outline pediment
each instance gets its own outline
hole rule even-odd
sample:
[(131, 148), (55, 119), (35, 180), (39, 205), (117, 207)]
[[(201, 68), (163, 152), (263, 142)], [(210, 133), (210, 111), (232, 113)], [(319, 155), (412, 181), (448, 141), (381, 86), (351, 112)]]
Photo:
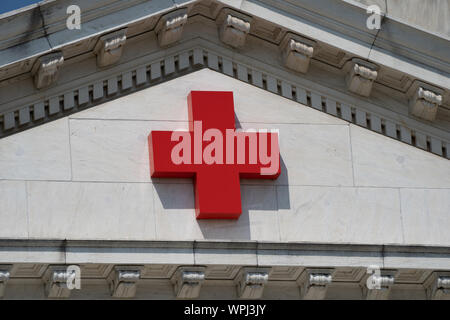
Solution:
[[(367, 51), (376, 40), (371, 32), (345, 31), (339, 27), (341, 20), (332, 21), (326, 15), (308, 16), (315, 23), (328, 25), (323, 30), (312, 25), (305, 29), (301, 28), (304, 15), (315, 10), (314, 4), (304, 7), (293, 5), (295, 9), (291, 28), (286, 27), (285, 9), (271, 2), (268, 8), (280, 10), (261, 10), (261, 4), (236, 3), (228, 7), (221, 1), (186, 1), (174, 7), (163, 2), (127, 4), (122, 7), (114, 0), (111, 7), (102, 11), (95, 3), (84, 9), (90, 13), (83, 29), (71, 32), (63, 27), (60, 20), (48, 31), (48, 43), (53, 49), (42, 45), (38, 30), (24, 41), (5, 35), (0, 42), (0, 70), (0, 138), (82, 110), (205, 67), (248, 83), (387, 136), (447, 158), (450, 140), (446, 65), (424, 67), (420, 52), (433, 55), (424, 48), (416, 48), (418, 52), (399, 50), (399, 57), (375, 47)], [(9, 19), (20, 22), (35, 10), (40, 9), (47, 21), (53, 21), (61, 12), (52, 10), (53, 3), (21, 12)], [(179, 24), (181, 32), (170, 33), (162, 27), (163, 23), (172, 20)], [(239, 37), (229, 38), (222, 31), (224, 25), (228, 28), (243, 28)], [(292, 51), (309, 56), (307, 65), (301, 66)], [(362, 74), (369, 74), (370, 85), (361, 87), (357, 79)], [(113, 54), (104, 51), (109, 42), (119, 47)], [(427, 37), (427, 40), (436, 42), (435, 49), (443, 46), (443, 39)], [(404, 62), (394, 66), (388, 54)], [(415, 35), (428, 36), (411, 27), (408, 31)], [(385, 37), (380, 31), (380, 46), (387, 44)], [(362, 8), (354, 7), (351, 12), (359, 16)], [(424, 106), (429, 104), (434, 105), (430, 114)], [(339, 4), (335, 9), (343, 12), (345, 4)], [(43, 70), (50, 61), (54, 69)], [(235, 17), (227, 22), (227, 16)], [(441, 49), (433, 52), (440, 55)]]
[[(71, 114), (76, 114), (109, 101), (121, 101), (131, 94), (144, 95), (140, 91), (183, 76), (204, 68), (211, 71), (253, 86), (273, 95), (282, 96), (284, 101), (290, 100), (289, 104), (303, 104), (321, 112), (329, 118), (335, 118), (335, 121), (344, 120), (416, 147), (444, 157), (450, 157), (448, 150), (449, 132), (438, 127), (426, 125), (408, 116), (384, 109), (374, 103), (347, 95), (316, 82), (284, 72), (279, 73), (271, 69), (269, 65), (255, 60), (251, 61), (251, 67), (240, 62), (241, 56), (236, 55), (232, 58), (224, 54), (214, 52), (207, 42), (201, 42), (203, 49), (194, 42), (176, 46), (167, 51), (163, 57), (158, 50), (156, 61), (149, 63), (147, 56), (139, 60), (140, 64), (134, 67), (129, 64), (120, 64), (112, 68), (102, 69), (91, 75), (74, 80), (45, 90), (44, 99), (41, 94), (35, 94), (22, 99), (19, 103), (27, 101), (27, 106), (4, 114), (2, 132), (4, 136), (19, 132)], [(95, 59), (73, 65), (73, 70), (89, 68)], [(277, 108), (273, 108), (268, 111), (275, 118), (279, 117)], [(161, 117), (170, 110), (160, 109)], [(214, 83), (207, 86), (214, 87)]]

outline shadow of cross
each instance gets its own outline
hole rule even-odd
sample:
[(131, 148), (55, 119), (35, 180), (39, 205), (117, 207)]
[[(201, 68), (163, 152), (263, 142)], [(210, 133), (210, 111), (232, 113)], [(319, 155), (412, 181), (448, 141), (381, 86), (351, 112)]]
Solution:
[(148, 136), (149, 148), (151, 177), (182, 178), (193, 177), (195, 185), (195, 207), (197, 219), (238, 219), (242, 211), (240, 188), (240, 178), (269, 179), (276, 179), (280, 173), (280, 162), (278, 133), (259, 130), (247, 131), (240, 131), (235, 129), (233, 92), (191, 91), (188, 96), (189, 132), (171, 131), (152, 131)]

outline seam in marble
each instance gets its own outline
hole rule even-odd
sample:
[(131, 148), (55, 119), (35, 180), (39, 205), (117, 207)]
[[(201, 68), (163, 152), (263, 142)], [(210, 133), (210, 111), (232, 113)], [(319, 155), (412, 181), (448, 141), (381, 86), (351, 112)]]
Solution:
[(351, 128), (352, 128), (349, 123), (348, 125), (349, 141), (350, 150), (350, 154), (352, 170), (352, 178), (353, 186), (355, 186), (355, 170), (354, 166), (353, 151), (352, 145), (351, 132)]
[[(314, 187), (321, 188), (319, 187), (336, 188), (356, 188), (379, 189), (394, 189), (427, 190), (450, 190), (450, 186), (446, 187), (435, 187), (413, 186), (382, 186), (360, 185), (332, 185), (310, 184), (291, 184), (293, 183), (286, 184), (254, 183), (247, 183), (241, 181), (241, 185), (252, 186), (268, 186), (285, 187)], [(69, 180), (57, 179), (53, 180), (43, 179), (28, 179), (6, 178), (1, 178), (0, 181), (8, 182), (9, 181), (23, 181), (30, 182), (67, 183), (71, 182), (76, 183), (88, 183), (109, 184), (113, 183), (120, 184), (154, 184), (163, 185), (167, 184), (180, 185), (192, 184), (192, 181), (181, 182), (172, 182), (167, 180), (164, 182), (140, 181), (130, 181), (86, 180)]]
[(73, 181), (73, 167), (72, 154), (71, 137), (70, 119), (68, 117), (67, 121), (68, 125), (68, 135), (69, 151), (70, 169), (70, 181)]

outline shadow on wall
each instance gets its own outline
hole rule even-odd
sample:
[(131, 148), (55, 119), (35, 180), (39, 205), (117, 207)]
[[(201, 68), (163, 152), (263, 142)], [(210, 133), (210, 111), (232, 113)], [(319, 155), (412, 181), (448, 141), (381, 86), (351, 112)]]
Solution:
[[(282, 157), (280, 161), (282, 175), (276, 180), (257, 180), (241, 179), (241, 191), (242, 213), (238, 220), (221, 220), (217, 219), (207, 220), (196, 220), (203, 236), (203, 239), (232, 240), (248, 240), (255, 239), (255, 234), (252, 235), (252, 229), (259, 228), (261, 224), (269, 224), (275, 228), (278, 227), (271, 222), (277, 221), (278, 209), (290, 209), (290, 201), (288, 193), (279, 198), (277, 195), (277, 182), (288, 186), (287, 169)], [(195, 212), (194, 189), (192, 179), (157, 179), (152, 179), (154, 187), (164, 209), (168, 209), (189, 210), (192, 214), (192, 219), (195, 220)], [(187, 191), (182, 194), (168, 192), (171, 188), (167, 185), (173, 182), (178, 185), (174, 189)], [(185, 214), (181, 212), (178, 214)]]

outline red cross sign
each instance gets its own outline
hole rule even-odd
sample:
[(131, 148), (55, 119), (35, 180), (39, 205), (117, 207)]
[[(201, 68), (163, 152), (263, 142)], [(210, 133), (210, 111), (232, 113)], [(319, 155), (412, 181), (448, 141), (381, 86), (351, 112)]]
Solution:
[(148, 135), (151, 177), (178, 178), (194, 178), (195, 188), (195, 206), (197, 219), (238, 219), (241, 213), (240, 178), (263, 179), (276, 179), (280, 174), (280, 161), (278, 133), (265, 130), (250, 130), (244, 131), (235, 129), (233, 92), (191, 91), (188, 97), (189, 131), (153, 131)]

